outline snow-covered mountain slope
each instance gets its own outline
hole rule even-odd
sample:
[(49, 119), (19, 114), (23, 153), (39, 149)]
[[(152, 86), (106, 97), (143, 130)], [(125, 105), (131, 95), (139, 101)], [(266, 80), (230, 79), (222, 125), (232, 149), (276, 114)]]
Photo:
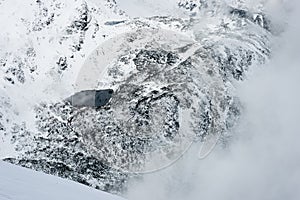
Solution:
[[(227, 4), (222, 1), (196, 1), (197, 5), (187, 5), (195, 1), (179, 1), (175, 3), (176, 9), (168, 7), (168, 12), (180, 10), (180, 19), (177, 15), (159, 16), (152, 15), (146, 18), (138, 17), (122, 11), (115, 1), (82, 1), (58, 0), (30, 2), (32, 1), (0, 1), (3, 29), (1, 33), (0, 66), (1, 97), (0, 102), (0, 156), (6, 161), (76, 181), (104, 191), (119, 193), (126, 189), (128, 178), (137, 174), (159, 170), (177, 160), (191, 144), (197, 141), (204, 144), (208, 137), (225, 142), (230, 135), (229, 131), (236, 123), (242, 108), (235, 94), (234, 84), (246, 77), (249, 70), (266, 62), (271, 54), (271, 41), (275, 33), (272, 23), (262, 9), (248, 8), (246, 3), (242, 10), (235, 4)], [(63, 100), (71, 95), (84, 89), (114, 89), (114, 93), (109, 104), (99, 109), (73, 107)], [(11, 23), (6, 23), (6, 18), (10, 18)], [(149, 4), (140, 4), (145, 7)]]
[(71, 181), (49, 175), (39, 172), (34, 171), (20, 167), (0, 161), (0, 199), (3, 200), (55, 200), (80, 200), (84, 199), (95, 200), (122, 200), (123, 198), (99, 191), (94, 189)]

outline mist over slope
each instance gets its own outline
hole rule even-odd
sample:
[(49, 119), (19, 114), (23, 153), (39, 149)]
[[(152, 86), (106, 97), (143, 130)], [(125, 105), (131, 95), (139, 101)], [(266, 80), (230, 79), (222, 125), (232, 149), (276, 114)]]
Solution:
[[(258, 125), (267, 117), (259, 113), (273, 104), (265, 103), (269, 96), (264, 96), (257, 102), (259, 95), (271, 90), (255, 72), (272, 64), (273, 59), (287, 53), (274, 53), (279, 47), (283, 38), (290, 38), (282, 33), (297, 23), (287, 20), (286, 10), (293, 4), (281, 1), (205, 1), (201, 0), (159, 1), (73, 1), (31, 1), (2, 1), (0, 5), (5, 11), (1, 23), (6, 31), (1, 32), (1, 54), (0, 143), (0, 155), (5, 161), (72, 180), (105, 191), (126, 195), (131, 199), (168, 199), (197, 198), (219, 199), (218, 193), (228, 199), (247, 194), (247, 186), (260, 180), (251, 174), (252, 182), (247, 180), (246, 171), (255, 161), (257, 176), (265, 173), (255, 156), (259, 150), (264, 153), (263, 148), (254, 132), (265, 134)], [(77, 91), (111, 89), (115, 91), (108, 104), (96, 109), (88, 107), (82, 108), (74, 106), (64, 100)], [(216, 142), (218, 150), (206, 159), (198, 162), (199, 146), (204, 145), (208, 154)], [(234, 181), (240, 193), (234, 193), (227, 181)], [(266, 189), (274, 190), (275, 186), (266, 187), (270, 183), (260, 181)], [(262, 196), (260, 189), (253, 189), (252, 195)], [(281, 96), (275, 92), (270, 94), (275, 100)], [(13, 26), (5, 21), (5, 17), (11, 18)], [(279, 157), (274, 156), (273, 161), (277, 164)], [(220, 193), (214, 192), (215, 185)], [(254, 139), (247, 143), (247, 137)], [(268, 151), (261, 155), (268, 157)], [(273, 75), (268, 71), (264, 71), (269, 76)], [(213, 144), (206, 144), (210, 139)]]
[(216, 148), (205, 160), (197, 160), (193, 155), (199, 151), (195, 148), (175, 166), (163, 172), (145, 177), (144, 181), (133, 181), (128, 194), (129, 199), (140, 199), (143, 195), (143, 199), (212, 199), (299, 199), (300, 195), (298, 188), (300, 179), (298, 138), (299, 128), (299, 116), (300, 106), (298, 86), (300, 82), (299, 71), (299, 41), (298, 37), (300, 28), (296, 21), (299, 17), (299, 4), (295, 1), (290, 1), (281, 7), (292, 8), (287, 13), (277, 12), (273, 18), (284, 19), (287, 26), (284, 33), (274, 41), (273, 55), (268, 63), (251, 71), (246, 80), (236, 85), (238, 95), (243, 106), (242, 116), (234, 131), (234, 137), (226, 148)]

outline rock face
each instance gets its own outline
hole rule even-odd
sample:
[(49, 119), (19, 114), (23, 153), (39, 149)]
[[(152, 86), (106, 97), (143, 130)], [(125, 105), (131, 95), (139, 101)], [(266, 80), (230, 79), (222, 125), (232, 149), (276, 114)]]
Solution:
[[(74, 84), (74, 74), (79, 72), (76, 85), (82, 92), (77, 93), (65, 102), (55, 99), (43, 103), (38, 97), (34, 105), (31, 118), (27, 116), (14, 124), (8, 125), (4, 121), (5, 109), (0, 106), (0, 133), (6, 133), (6, 138), (10, 137), (12, 144), (15, 149), (15, 156), (5, 156), (6, 161), (76, 181), (111, 193), (122, 193), (126, 188), (127, 179), (134, 175), (161, 169), (175, 161), (193, 141), (203, 141), (208, 136), (220, 137), (225, 143), (241, 112), (241, 106), (235, 95), (233, 83), (244, 79), (248, 69), (264, 63), (270, 55), (270, 39), (273, 35), (270, 23), (265, 15), (252, 15), (250, 11), (234, 9), (232, 5), (224, 8), (216, 1), (209, 3), (203, 0), (191, 5), (181, 0), (178, 5), (187, 12), (186, 17), (182, 19), (158, 16), (145, 19), (140, 18), (130, 19), (120, 11), (112, 0), (97, 6), (84, 2), (75, 4), (74, 17), (69, 21), (61, 17), (62, 8), (69, 3), (57, 0), (47, 4), (39, 1), (38, 8), (42, 14), (36, 16), (35, 23), (30, 25), (29, 37), (47, 38), (40, 45), (60, 45), (54, 49), (66, 48), (63, 55), (52, 55), (50, 50), (47, 57), (53, 66), (48, 66), (49, 71), (41, 71), (42, 67), (40, 51), (31, 47), (18, 53), (17, 62), (12, 62), (11, 54), (7, 53), (1, 60), (3, 80), (6, 86), (20, 88), (19, 93), (26, 87), (39, 85), (47, 85), (37, 96), (53, 97), (53, 93), (47, 94), (56, 80), (66, 89), (55, 87), (55, 91), (61, 90), (66, 91)], [(47, 33), (55, 30), (61, 22), (66, 23), (61, 35), (58, 39), (53, 38)], [(83, 59), (88, 61), (82, 67), (75, 64)], [(45, 77), (50, 83), (39, 84)], [(70, 95), (61, 95), (63, 100)], [(107, 90), (102, 88), (112, 88), (114, 92)], [(28, 85), (22, 86), (29, 78)], [(18, 102), (11, 102), (12, 107)], [(96, 49), (87, 57), (92, 49)], [(27, 105), (33, 105), (29, 100)], [(29, 125), (33, 120), (35, 125)], [(83, 100), (82, 95), (88, 99)]]

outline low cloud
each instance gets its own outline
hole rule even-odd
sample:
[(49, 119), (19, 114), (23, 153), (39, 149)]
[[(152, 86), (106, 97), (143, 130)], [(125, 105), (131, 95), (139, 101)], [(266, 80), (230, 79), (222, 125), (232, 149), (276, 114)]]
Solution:
[(250, 73), (247, 80), (237, 86), (238, 94), (244, 106), (244, 110), (241, 121), (235, 131), (233, 139), (227, 148), (217, 147), (205, 160), (197, 160), (198, 147), (193, 147), (185, 157), (174, 166), (158, 173), (146, 175), (142, 180), (133, 181), (128, 193), (128, 200), (165, 200), (169, 199), (180, 200), (196, 200), (200, 199), (209, 200), (233, 200), (237, 199), (250, 200), (264, 199), (265, 200), (300, 199), (300, 150), (299, 146), (300, 136), (300, 53), (300, 30), (298, 26), (299, 14), (299, 4), (294, 1), (289, 1), (293, 8), (293, 12), (289, 13), (288, 27), (281, 37), (276, 39), (274, 47), (275, 51), (271, 60), (266, 66), (258, 67)]

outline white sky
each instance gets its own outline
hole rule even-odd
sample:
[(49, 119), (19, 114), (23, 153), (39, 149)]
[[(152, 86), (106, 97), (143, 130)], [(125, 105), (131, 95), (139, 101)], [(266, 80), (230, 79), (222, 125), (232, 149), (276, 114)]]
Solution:
[(158, 15), (177, 15), (179, 14), (179, 10), (177, 7), (177, 0), (116, 0), (116, 1), (121, 9), (125, 11), (129, 16), (134, 17), (148, 17)]

